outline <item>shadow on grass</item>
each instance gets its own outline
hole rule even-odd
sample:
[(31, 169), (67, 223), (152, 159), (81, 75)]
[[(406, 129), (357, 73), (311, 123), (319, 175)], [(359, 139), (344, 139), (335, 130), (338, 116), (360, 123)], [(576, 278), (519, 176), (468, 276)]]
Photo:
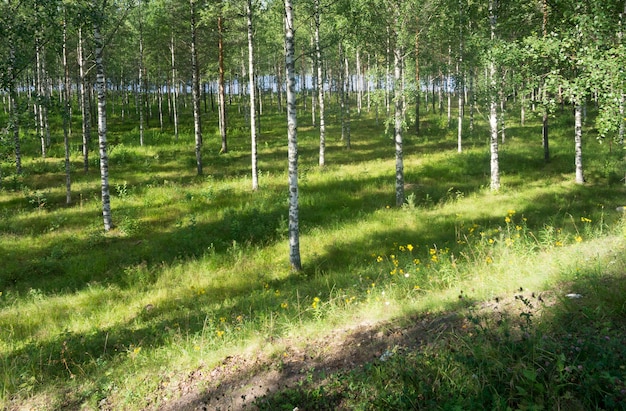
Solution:
[[(608, 254), (597, 264), (614, 267), (604, 272), (591, 268), (553, 290), (539, 293), (522, 290), (507, 298), (501, 297), (495, 301), (462, 307), (452, 315), (442, 315), (424, 325), (418, 317), (396, 326), (397, 340), (386, 334), (377, 358), (355, 363), (350, 362), (360, 356), (353, 349), (335, 350), (345, 354), (344, 361), (351, 364), (345, 370), (332, 367), (326, 373), (317, 369), (313, 376), (301, 375), (293, 381), (287, 380), (275, 390), (263, 395), (254, 402), (260, 409), (269, 410), (295, 406), (304, 409), (362, 409), (367, 410), (390, 409), (402, 410), (425, 409), (626, 409), (626, 372), (623, 366), (626, 355), (626, 278), (624, 272), (626, 260), (623, 248)], [(318, 408), (320, 394), (339, 400), (328, 406), (324, 403)], [(582, 297), (566, 298), (568, 292)]]

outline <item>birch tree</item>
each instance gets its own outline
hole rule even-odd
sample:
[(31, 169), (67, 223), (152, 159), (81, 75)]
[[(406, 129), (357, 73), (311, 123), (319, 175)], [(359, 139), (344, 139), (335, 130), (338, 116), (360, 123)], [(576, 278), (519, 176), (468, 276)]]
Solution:
[(394, 59), (394, 131), (395, 153), (396, 162), (395, 183), (396, 206), (402, 206), (404, 203), (404, 173), (403, 150), (403, 115), (404, 111), (403, 106), (402, 71), (402, 50), (399, 35), (401, 29), (400, 16), (400, 6), (395, 4), (394, 17), (394, 29), (395, 33), (393, 53)]
[(202, 158), (201, 154), (202, 142), (202, 131), (201, 122), (199, 74), (197, 47), (197, 25), (196, 0), (190, 0), (190, 38), (191, 58), (192, 80), (192, 99), (194, 123), (195, 150), (197, 173), (198, 175), (202, 175)]
[(102, 31), (102, 25), (104, 21), (106, 8), (107, 4), (107, 0), (103, 0), (101, 4), (94, 5), (93, 16), (93, 36), (95, 48), (94, 52), (96, 73), (97, 106), (99, 147), (100, 161), (101, 187), (102, 213), (105, 231), (109, 231), (113, 226), (112, 221), (110, 199), (108, 171), (107, 134), (106, 91), (106, 81), (103, 56), (104, 42)]
[(256, 94), (255, 75), (253, 35), (253, 17), (252, 0), (247, 0), (246, 4), (247, 24), (248, 54), (248, 70), (250, 110), (251, 151), (251, 162), (252, 184), (252, 189), (256, 191), (259, 187), (258, 177), (257, 154), (257, 141), (256, 118)]
[(295, 49), (294, 38), (295, 32), (294, 25), (293, 6), (291, 0), (284, 0), (285, 14), (285, 63), (287, 79), (287, 102), (288, 154), (288, 176), (289, 198), (289, 260), (292, 269), (299, 272), (302, 268), (300, 253), (299, 232), (299, 202), (298, 179), (298, 160), (297, 127), (295, 82)]
[[(491, 174), (490, 187), (493, 192), (500, 189), (499, 157), (498, 148), (498, 124), (497, 101), (496, 63), (493, 49), (488, 61), (489, 87), (489, 116), (490, 138), (490, 164)], [(495, 47), (496, 31), (496, 0), (489, 0), (489, 16), (490, 36), (492, 47)]]
[(317, 74), (316, 76), (318, 97), (319, 109), (319, 131), (320, 135), (319, 156), (319, 167), (325, 167), (325, 144), (326, 137), (325, 114), (323, 65), (320, 43), (320, 27), (321, 21), (320, 0), (315, 0), (314, 7), (314, 14), (315, 24), (314, 33), (315, 53)]

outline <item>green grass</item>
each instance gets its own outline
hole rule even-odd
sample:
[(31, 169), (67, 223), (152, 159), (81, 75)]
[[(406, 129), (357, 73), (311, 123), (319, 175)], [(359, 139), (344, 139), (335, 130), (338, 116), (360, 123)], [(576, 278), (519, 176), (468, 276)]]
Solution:
[[(209, 113), (205, 129), (204, 176), (195, 176), (193, 142), (188, 123), (176, 142), (170, 130), (148, 129), (145, 147), (139, 147), (136, 125), (111, 115), (110, 176), (114, 230), (106, 235), (102, 230), (97, 159), (91, 152), (90, 171), (84, 175), (77, 141), (72, 154), (73, 205), (65, 206), (62, 149), (57, 141), (46, 160), (37, 158), (37, 141), (30, 135), (24, 137), (24, 176), (13, 176), (10, 161), (3, 162), (0, 198), (0, 405), (46, 409), (96, 408), (103, 399), (116, 409), (140, 409), (160, 404), (159, 386), (199, 367), (212, 367), (229, 355), (249, 350), (281, 350), (269, 342), (288, 336), (319, 336), (357, 320), (398, 320), (457, 309), (470, 325), (451, 337), (459, 349), (439, 344), (393, 356), (388, 363), (373, 362), (363, 371), (331, 376), (323, 396), (318, 383), (264, 400), (272, 410), (296, 401), (326, 410), (340, 404), (349, 409), (410, 409), (437, 404), (444, 408), (564, 407), (566, 399), (587, 408), (624, 406), (621, 390), (626, 374), (617, 364), (623, 363), (624, 299), (623, 287), (625, 238), (623, 217), (613, 209), (626, 201), (621, 153), (597, 143), (589, 129), (584, 146), (587, 186), (573, 185), (573, 128), (565, 115), (553, 119), (552, 162), (544, 165), (538, 121), (521, 128), (511, 124), (501, 149), (502, 191), (489, 192), (489, 156), (484, 122), (465, 140), (465, 152), (456, 154), (456, 134), (440, 128), (438, 116), (427, 116), (423, 136), (405, 136), (405, 167), (408, 199), (405, 207), (395, 208), (393, 143), (370, 113), (352, 121), (352, 150), (344, 149), (336, 125), (330, 127), (325, 169), (317, 168), (318, 135), (303, 112), (299, 128), (302, 273), (291, 273), (287, 257), (286, 138), (283, 115), (267, 110), (259, 143), (260, 192), (250, 191), (248, 134), (243, 120), (231, 109), (230, 153), (220, 155), (214, 113)], [(471, 311), (468, 305), (521, 289), (525, 290), (570, 289), (589, 295), (579, 307), (562, 298), (546, 318), (522, 323), (507, 319), (508, 329)], [(585, 358), (569, 356), (564, 347), (577, 336), (585, 340)], [(571, 382), (564, 366), (585, 369)], [(532, 370), (552, 359), (541, 376)], [(607, 377), (617, 391), (603, 392)], [(526, 339), (515, 338), (515, 330), (530, 334)], [(594, 338), (602, 330), (610, 343)], [(320, 398), (335, 398), (335, 404), (324, 403)], [(464, 302), (459, 306), (458, 292), (464, 291)], [(55, 128), (54, 139), (60, 141), (60, 129)]]

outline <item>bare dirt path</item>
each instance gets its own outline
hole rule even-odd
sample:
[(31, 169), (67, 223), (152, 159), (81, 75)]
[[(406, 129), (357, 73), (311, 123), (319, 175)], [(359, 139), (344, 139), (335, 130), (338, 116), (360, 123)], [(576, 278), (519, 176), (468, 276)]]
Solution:
[(277, 346), (288, 347), (283, 352), (272, 356), (237, 355), (225, 358), (220, 365), (212, 369), (200, 368), (189, 373), (185, 378), (174, 383), (163, 384), (156, 396), (158, 400), (150, 410), (173, 411), (211, 410), (230, 411), (253, 410), (258, 409), (254, 402), (262, 401), (262, 397), (296, 385), (304, 381), (314, 384), (323, 384), (325, 376), (339, 372), (353, 370), (397, 352), (415, 350), (424, 344), (448, 337), (454, 332), (464, 332), (468, 328), (467, 313), (471, 310), (474, 314), (519, 316), (519, 312), (531, 310), (538, 312), (551, 299), (548, 294), (526, 293), (525, 298), (534, 300), (531, 308), (521, 302), (521, 294), (488, 302), (472, 304), (463, 309), (452, 312), (420, 315), (401, 322), (362, 323), (350, 328), (339, 329), (321, 339), (284, 339)]

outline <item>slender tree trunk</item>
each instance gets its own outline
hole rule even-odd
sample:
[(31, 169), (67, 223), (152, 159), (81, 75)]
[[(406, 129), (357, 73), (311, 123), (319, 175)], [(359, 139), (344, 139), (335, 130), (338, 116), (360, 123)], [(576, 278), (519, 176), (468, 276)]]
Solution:
[[(493, 192), (500, 189), (499, 157), (498, 148), (498, 123), (496, 81), (496, 74), (495, 61), (491, 60), (489, 64), (490, 98), (489, 125), (490, 123), (490, 156), (491, 178), (490, 187)], [(489, 0), (489, 14), (491, 33), (491, 41), (495, 40), (495, 34), (496, 18), (494, 8), (495, 0)]]
[(506, 138), (506, 132), (505, 117), (506, 113), (505, 109), (505, 101), (504, 96), (501, 96), (500, 101), (500, 109), (498, 123), (499, 121), (499, 128), (501, 136), (501, 141), (504, 145)]
[(144, 123), (145, 111), (143, 86), (144, 76), (144, 63), (143, 65), (144, 57), (143, 30), (142, 15), (142, 0), (138, 1), (139, 13), (139, 61), (138, 84), (138, 98), (139, 120), (140, 147), (144, 145)]
[(64, 166), (65, 164), (66, 204), (71, 204), (71, 187), (70, 164), (69, 128), (70, 116), (70, 97), (70, 82), (69, 69), (67, 55), (67, 13), (64, 7), (63, 11), (64, 14), (62, 30), (63, 28), (62, 55), (62, 62), (64, 70), (64, 78), (63, 93), (59, 90), (64, 97), (64, 107), (63, 120), (65, 159)]
[(253, 41), (252, 0), (247, 0), (247, 24), (248, 46), (248, 65), (249, 87), (250, 111), (251, 148), (251, 160), (252, 182), (252, 190), (256, 191), (259, 187), (258, 178), (257, 153), (256, 105), (256, 89), (254, 77), (254, 54)]
[(581, 184), (585, 183), (583, 171), (582, 154), (582, 105), (579, 101), (575, 101), (575, 181), (577, 184)]
[(351, 123), (350, 92), (350, 75), (349, 70), (348, 59), (346, 54), (344, 54), (344, 65), (345, 69), (344, 76), (344, 110), (344, 122), (345, 136), (344, 134), (346, 148), (349, 149), (351, 148), (351, 132), (350, 127)]
[[(540, 96), (542, 93), (543, 104), (542, 127), (542, 143), (544, 154), (544, 160), (546, 163), (550, 162), (549, 132), (549, 121), (547, 99), (547, 92), (546, 87), (542, 87), (544, 88), (539, 92)], [(547, 0), (542, 0), (542, 33), (544, 40), (547, 36), (548, 10)], [(534, 102), (535, 98), (533, 98), (533, 112), (535, 109)]]
[(319, 159), (319, 167), (325, 167), (325, 136), (326, 132), (325, 127), (325, 116), (324, 97), (323, 64), (320, 45), (320, 18), (321, 20), (320, 11), (320, 0), (315, 0), (315, 45), (317, 74), (317, 86), (319, 106), (319, 128), (320, 136)]
[(457, 74), (458, 106), (458, 118), (457, 137), (458, 145), (457, 149), (459, 153), (462, 152), (462, 143), (463, 125), (465, 88), (463, 74), (464, 76), (463, 57), (463, 17), (462, 0), (459, 0), (459, 53), (457, 65)]
[(198, 175), (202, 175), (202, 159), (201, 155), (202, 141), (201, 114), (200, 102), (199, 79), (199, 71), (197, 57), (197, 45), (196, 4), (196, 0), (190, 0), (190, 8), (191, 14), (190, 19), (191, 25), (191, 48), (192, 82), (192, 99), (194, 122), (195, 150), (196, 157), (197, 173)]
[(449, 45), (448, 52), (447, 76), (446, 81), (447, 108), (447, 126), (449, 129), (451, 125), (451, 121), (452, 113), (451, 115), (452, 97), (452, 89), (451, 78), (452, 80), (451, 71), (451, 45)]
[(36, 97), (35, 110), (37, 121), (37, 128), (40, 140), (42, 158), (46, 158), (47, 154), (46, 127), (46, 103), (45, 98), (46, 88), (44, 78), (45, 74), (44, 61), (44, 52), (42, 44), (41, 33), (36, 35), (35, 44), (36, 65), (35, 80)]
[(87, 173), (89, 168), (89, 145), (91, 138), (91, 117), (88, 105), (87, 86), (85, 67), (86, 63), (84, 57), (84, 43), (82, 33), (82, 27), (79, 26), (78, 31), (78, 35), (77, 56), (80, 80), (79, 85), (79, 94), (82, 122), (82, 143), (83, 165), (84, 172)]
[(224, 66), (223, 35), (223, 18), (220, 11), (218, 18), (218, 58), (219, 80), (219, 100), (218, 98), (219, 106), (219, 127), (221, 139), (221, 153), (228, 153), (227, 138), (226, 113), (225, 79)]
[(339, 58), (339, 75), (338, 82), (340, 110), (341, 132), (341, 140), (347, 147), (346, 140), (346, 119), (345, 115), (346, 109), (346, 87), (345, 72), (342, 68), (344, 56), (343, 50), (343, 46), (341, 42), (339, 42), (338, 56)]
[(470, 135), (474, 130), (474, 118), (476, 98), (474, 91), (474, 85), (473, 87), (474, 78), (474, 72), (473, 68), (470, 68), (469, 73), (469, 96), (470, 102), (469, 125)]
[[(163, 113), (163, 86), (164, 85), (160, 84), (160, 79), (157, 90), (158, 107), (160, 131), (162, 134), (164, 126)], [(161, 75), (158, 76), (161, 77)]]
[(100, 30), (100, 23), (99, 21), (94, 24), (93, 28), (95, 47), (96, 78), (97, 98), (98, 128), (100, 160), (101, 182), (101, 190), (104, 230), (109, 231), (112, 227), (112, 223), (109, 188), (108, 171), (107, 136), (106, 101), (106, 83), (103, 58), (103, 52), (104, 42)]
[(175, 52), (174, 35), (172, 31), (170, 39), (171, 62), (172, 80), (171, 89), (170, 89), (172, 105), (172, 111), (174, 124), (174, 128), (175, 138), (178, 142), (179, 134), (178, 107), (177, 102), (178, 98), (178, 88), (176, 72), (175, 59)]
[[(398, 37), (396, 32), (394, 51), (394, 101), (395, 105), (394, 122), (395, 160), (396, 158), (395, 177), (396, 206), (402, 206), (405, 200), (404, 189), (403, 143), (403, 133), (402, 129), (403, 117), (403, 104), (402, 73), (402, 52)], [(394, 18), (395, 20), (395, 29), (398, 30), (399, 26), (399, 10), (396, 9)]]
[(415, 101), (416, 99), (415, 108), (415, 134), (416, 136), (420, 134), (420, 103), (421, 89), (419, 49), (420, 51), (419, 30), (419, 19), (420, 18), (416, 17), (416, 23), (417, 27), (415, 37), (415, 74), (416, 90)]
[(357, 112), (359, 119), (361, 114), (362, 108), (363, 82), (363, 79), (361, 63), (360, 52), (358, 48), (356, 50), (356, 60), (355, 65), (356, 63), (357, 86)]
[(544, 154), (544, 160), (546, 163), (550, 162), (550, 158), (549, 135), (549, 129), (548, 112), (548, 108), (544, 107), (542, 119), (542, 143)]
[(298, 271), (302, 269), (299, 240), (299, 217), (298, 182), (298, 166), (297, 133), (296, 98), (295, 89), (294, 28), (293, 9), (291, 0), (284, 0), (285, 8), (285, 63), (287, 78), (288, 155), (289, 205), (289, 257), (291, 266), (293, 270)]
[(14, 146), (15, 154), (16, 172), (18, 175), (22, 174), (20, 141), (19, 132), (19, 118), (18, 95), (16, 68), (15, 41), (14, 34), (11, 27), (7, 27), (8, 31), (9, 63), (7, 69), (7, 76), (9, 80), (9, 91), (10, 113), (10, 125), (13, 135)]

